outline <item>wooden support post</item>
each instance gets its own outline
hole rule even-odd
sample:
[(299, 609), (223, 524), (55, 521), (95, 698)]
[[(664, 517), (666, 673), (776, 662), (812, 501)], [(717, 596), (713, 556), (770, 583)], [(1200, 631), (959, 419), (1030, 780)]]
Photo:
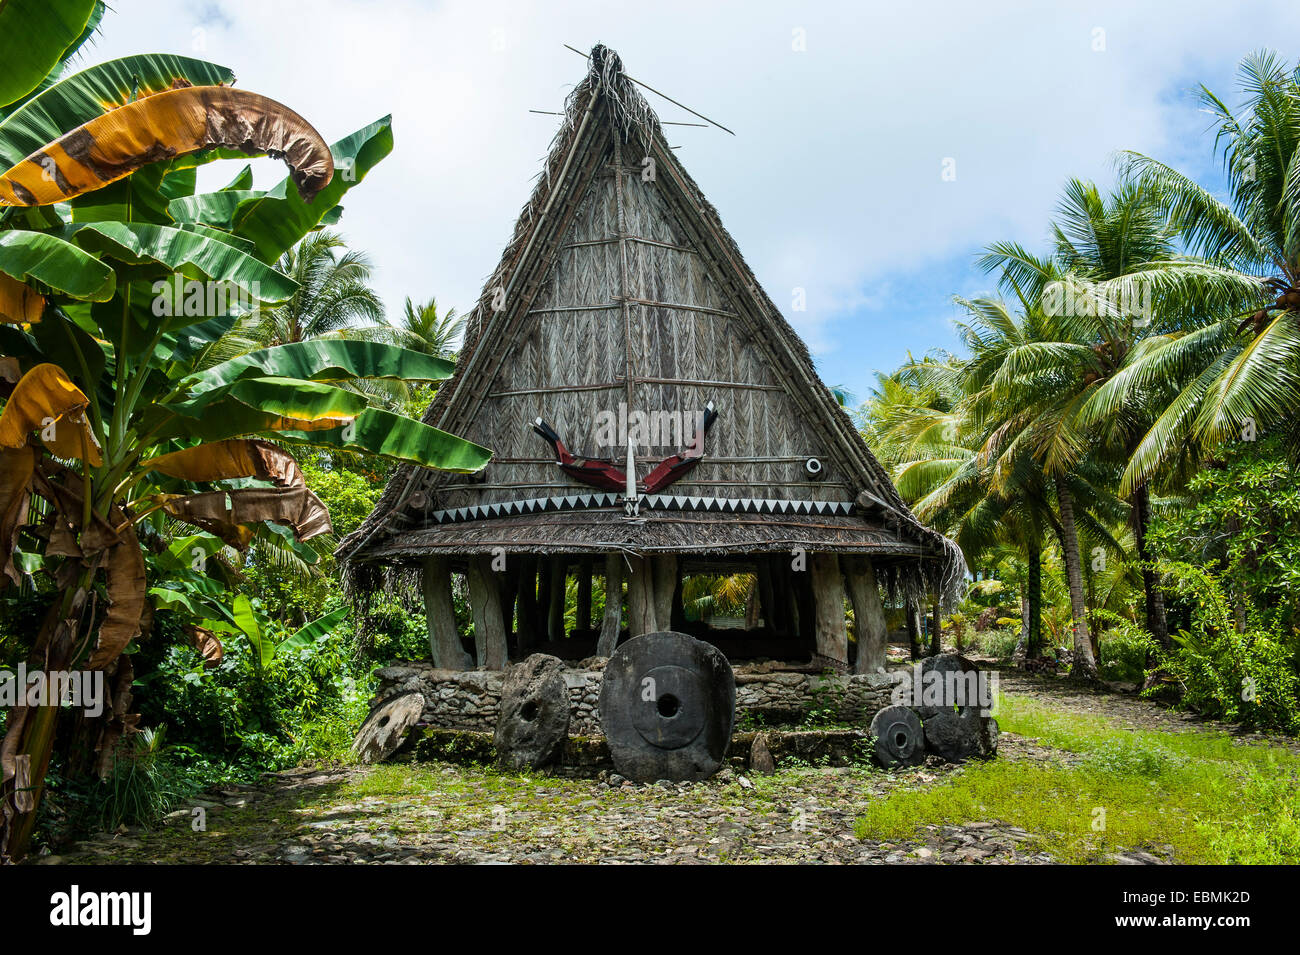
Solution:
[(621, 553), (616, 552), (606, 556), (604, 580), (605, 604), (603, 620), (597, 647), (597, 655), (607, 657), (611, 655), (616, 647), (620, 632), (623, 600), (622, 594), (623, 560)]
[(518, 593), (518, 569), (517, 562), (508, 562), (505, 570), (497, 574), (499, 584), (504, 631), (508, 641), (514, 631), (515, 609)]
[(878, 586), (874, 566), (870, 558), (864, 557), (844, 557), (846, 581), (854, 612), (856, 645), (857, 650), (854, 671), (860, 674), (884, 672), (886, 665), (887, 624)]
[(450, 564), (446, 557), (431, 557), (424, 560), (422, 567), (422, 587), (424, 595), (427, 627), (431, 653), (435, 667), (454, 670), (467, 670), (473, 665), (473, 661), (463, 648), (456, 624), (452, 599)]
[(937, 591), (933, 598), (933, 613), (930, 646), (930, 656), (936, 656), (942, 653), (941, 599)]
[(537, 571), (535, 557), (520, 557), (518, 562), (517, 593), (517, 647), (521, 657), (536, 644), (538, 631), (538, 623), (536, 593)]
[(679, 565), (679, 572), (676, 576), (675, 586), (673, 590), (670, 629), (683, 633), (687, 624), (683, 600), (684, 578), (680, 571), (680, 562)]
[(905, 615), (911, 660), (919, 660), (924, 654), (921, 638), (921, 616), (919, 606), (910, 600), (905, 605)]
[(650, 559), (653, 576), (655, 621), (658, 629), (670, 629), (672, 625), (674, 595), (677, 588), (679, 561), (677, 555), (661, 555)]
[(588, 630), (592, 627), (591, 612), (593, 561), (589, 556), (579, 559), (577, 574), (577, 589), (575, 613), (575, 628), (579, 630)]
[(811, 577), (811, 567), (799, 571), (791, 570), (791, 586), (795, 617), (793, 628), (804, 646), (815, 650), (816, 619), (815, 602)]
[(551, 560), (545, 557), (538, 557), (534, 579), (537, 607), (537, 616), (539, 635), (547, 634), (549, 629), (549, 614), (551, 591), (550, 585), (551, 571)]
[(491, 670), (503, 670), (507, 661), (506, 639), (500, 597), (499, 581), (491, 565), (491, 557), (470, 557), (468, 573), (469, 593), (475, 625), (475, 641), (478, 666)]
[(657, 631), (653, 568), (649, 558), (634, 556), (628, 558), (630, 566), (628, 578), (628, 596), (629, 636), (633, 637)]
[(769, 558), (773, 576), (776, 629), (782, 638), (793, 639), (798, 637), (797, 605), (794, 589), (793, 573), (787, 560), (782, 554), (775, 554)]
[(775, 634), (779, 633), (781, 624), (776, 611), (774, 582), (770, 558), (760, 556), (757, 560), (757, 575), (760, 615), (767, 630)]
[(565, 625), (565, 617), (567, 590), (567, 557), (550, 557), (549, 562), (548, 583), (549, 587), (548, 608), (548, 623), (547, 627), (548, 639), (553, 642), (563, 640), (566, 634)]
[(847, 633), (844, 603), (844, 588), (837, 555), (832, 553), (818, 553), (811, 555), (809, 568), (814, 599), (816, 652), (821, 656), (848, 667)]

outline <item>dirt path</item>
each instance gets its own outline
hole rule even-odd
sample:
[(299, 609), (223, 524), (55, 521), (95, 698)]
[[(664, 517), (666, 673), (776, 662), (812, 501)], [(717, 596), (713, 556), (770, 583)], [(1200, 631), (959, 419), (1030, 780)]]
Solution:
[[(929, 765), (894, 773), (871, 768), (798, 768), (749, 779), (728, 768), (704, 783), (668, 785), (611, 785), (605, 778), (577, 779), (510, 775), (444, 764), (296, 769), (266, 777), (260, 785), (210, 793), (157, 829), (102, 834), (42, 863), (289, 863), (388, 864), (521, 862), (690, 863), (1041, 863), (1053, 860), (1036, 848), (1033, 834), (996, 822), (926, 826), (915, 840), (893, 843), (857, 839), (853, 825), (865, 806), (902, 788), (929, 787), (965, 770), (933, 759)], [(1104, 716), (1124, 726), (1165, 731), (1226, 728), (1172, 712), (1130, 695), (1083, 693), (1056, 680), (1003, 672), (1002, 691), (1036, 700), (1056, 710)], [(1003, 732), (998, 759), (1072, 762), (1073, 755)], [(1147, 852), (1132, 851), (1116, 861), (1151, 863), (1165, 861)]]
[[(1300, 739), (1246, 731), (1235, 725), (1202, 718), (1195, 714), (1171, 709), (1143, 698), (1133, 692), (1095, 692), (1072, 685), (1062, 678), (1028, 674), (1018, 670), (1004, 669), (999, 672), (1000, 690), (1018, 697), (1028, 698), (1059, 711), (1104, 717), (1122, 726), (1142, 730), (1169, 732), (1203, 731), (1225, 733), (1243, 742), (1260, 743), (1281, 747), (1300, 753)], [(989, 661), (980, 661), (983, 666), (997, 666)]]

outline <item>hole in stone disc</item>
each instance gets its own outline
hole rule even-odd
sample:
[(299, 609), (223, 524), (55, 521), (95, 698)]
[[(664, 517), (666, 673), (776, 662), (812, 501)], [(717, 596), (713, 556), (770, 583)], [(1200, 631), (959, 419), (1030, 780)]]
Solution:
[(538, 707), (535, 701), (530, 700), (525, 702), (520, 712), (520, 716), (524, 721), (531, 722), (536, 719), (538, 712)]
[(907, 735), (902, 732), (897, 732), (895, 738), (895, 743), (898, 748), (903, 748), (907, 742)]
[(670, 718), (676, 716), (680, 708), (680, 700), (671, 694), (664, 694), (657, 699), (657, 708), (660, 715), (666, 718)]

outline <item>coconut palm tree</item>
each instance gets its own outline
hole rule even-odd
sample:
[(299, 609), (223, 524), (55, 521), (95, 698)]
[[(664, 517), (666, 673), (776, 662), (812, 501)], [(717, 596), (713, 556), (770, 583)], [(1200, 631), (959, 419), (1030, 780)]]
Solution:
[(1245, 96), (1244, 111), (1235, 114), (1218, 96), (1202, 86), (1199, 101), (1217, 119), (1216, 152), (1222, 154), (1230, 196), (1225, 203), (1189, 177), (1143, 154), (1124, 153), (1125, 168), (1155, 193), (1157, 202), (1191, 250), (1219, 270), (1246, 303), (1202, 309), (1197, 326), (1157, 338), (1130, 360), (1126, 373), (1098, 400), (1108, 407), (1127, 398), (1131, 390), (1171, 385), (1173, 393), (1161, 415), (1143, 437), (1123, 476), (1123, 487), (1134, 487), (1176, 467), (1186, 445), (1211, 445), (1255, 428), (1277, 427), (1290, 434), (1294, 448), (1300, 431), (1294, 411), (1300, 400), (1300, 84), (1295, 70), (1269, 51), (1248, 56), (1240, 66), (1240, 87)]
[[(959, 300), (972, 318), (958, 325), (971, 356), (966, 366), (970, 413), (985, 437), (976, 462), (991, 467), (991, 490), (1011, 498), (1033, 489), (1043, 503), (1054, 498), (1054, 523), (1066, 567), (1075, 639), (1074, 674), (1084, 680), (1096, 680), (1097, 672), (1085, 597), (1079, 525), (1088, 524), (1091, 535), (1117, 547), (1104, 522), (1090, 515), (1091, 508), (1115, 509), (1104, 462), (1094, 455), (1088, 437), (1077, 424), (1078, 409), (1099, 381), (1113, 372), (1122, 340), (1102, 337), (1074, 315), (1059, 315), (1045, 305), (1050, 282), (1042, 283), (1043, 294), (1030, 299), (1005, 271), (1002, 278), (1018, 298), (1019, 312), (1014, 314), (1005, 301), (991, 299)], [(1035, 259), (1022, 251), (1020, 255), (1041, 273), (1075, 291), (1076, 280), (1050, 260)], [(1037, 485), (1037, 473), (1046, 480)]]
[(1041, 647), (1040, 630), (1042, 596), (1040, 572), (1047, 531), (1053, 520), (1043, 486), (1042, 472), (1024, 459), (995, 488), (991, 469), (978, 455), (984, 438), (970, 413), (966, 364), (948, 355), (910, 362), (891, 375), (877, 375), (878, 386), (861, 411), (864, 435), (890, 473), (898, 489), (917, 516), (952, 536), (963, 550), (969, 566), (978, 566), (991, 552), (1007, 548), (1015, 550), (1027, 564), (1025, 600), (1029, 654), (1034, 657)]
[(401, 319), (396, 323), (385, 323), (374, 331), (388, 334), (394, 343), (406, 348), (436, 357), (452, 359), (456, 356), (465, 327), (465, 319), (456, 313), (456, 309), (450, 309), (443, 315), (439, 315), (436, 299), (431, 297), (427, 302), (417, 303), (407, 296)]
[(312, 233), (282, 255), (276, 264), (277, 270), (291, 278), (299, 286), (294, 295), (284, 304), (264, 310), (244, 325), (242, 332), (260, 347), (331, 337), (349, 337), (349, 331), (363, 325), (380, 323), (384, 314), (383, 303), (369, 285), (372, 264), (364, 252), (348, 249), (342, 237), (327, 229)]

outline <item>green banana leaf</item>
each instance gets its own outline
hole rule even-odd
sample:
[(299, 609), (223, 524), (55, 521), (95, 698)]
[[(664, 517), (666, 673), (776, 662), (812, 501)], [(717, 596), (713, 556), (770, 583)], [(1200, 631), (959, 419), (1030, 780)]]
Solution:
[(222, 191), (247, 191), (252, 190), (254, 179), (251, 164), (246, 164), (236, 176), (224, 187)]
[(197, 394), (249, 377), (276, 377), (318, 381), (339, 381), (357, 378), (389, 378), (414, 381), (439, 381), (450, 377), (456, 368), (453, 362), (389, 344), (339, 339), (328, 339), (289, 343), (252, 352), (218, 364), (185, 380), (184, 385)]
[(76, 197), (70, 201), (73, 223), (114, 222), (138, 222), (169, 225), (174, 221), (168, 212), (168, 199), (161, 194), (163, 181), (169, 170), (169, 163), (162, 162), (151, 164), (126, 177), (101, 188)]
[[(47, 309), (41, 321), (30, 328), (29, 336), (39, 350), (44, 360), (60, 365), (89, 394), (90, 390), (105, 382), (104, 375), (107, 359), (104, 346), (69, 316), (54, 309)], [(83, 373), (83, 362), (86, 369)]]
[(366, 400), (360, 395), (324, 384), (293, 379), (268, 377), (243, 379), (226, 386), (206, 392), (190, 400), (153, 407), (144, 415), (144, 428), (160, 441), (192, 436), (203, 441), (213, 441), (277, 430), (286, 424), (285, 419), (308, 420), (326, 417), (354, 419), (367, 408)]
[(90, 67), (59, 81), (30, 99), (0, 122), (0, 169), (8, 169), (64, 134), (109, 111), (111, 107), (170, 88), (175, 80), (182, 79), (195, 86), (231, 85), (235, 74), (227, 68), (195, 59), (167, 54), (147, 54), (121, 58)]
[(489, 462), (493, 453), (486, 448), (418, 421), (378, 409), (370, 408), (360, 414), (350, 426), (313, 432), (279, 431), (274, 436), (276, 441), (334, 447), (420, 466), (459, 473), (471, 473), (479, 470)]
[(110, 267), (76, 246), (56, 236), (22, 230), (0, 231), (0, 271), (19, 281), (34, 281), (69, 297), (80, 300), (105, 301), (113, 297), (116, 275)]
[(229, 189), (216, 192), (183, 197), (172, 200), (166, 209), (175, 222), (200, 223), (221, 228), (229, 229), (233, 218), (240, 205), (247, 201), (261, 198), (265, 193), (251, 190), (239, 189)]
[(390, 115), (354, 133), (331, 146), (336, 168), (333, 179), (309, 204), (303, 201), (287, 177), (262, 197), (245, 200), (235, 212), (232, 231), (255, 242), (260, 257), (266, 262), (275, 262), (280, 256), (321, 223), (351, 187), (360, 182), (375, 165), (390, 153), (393, 147)]
[(66, 53), (84, 41), (83, 36), (98, 6), (97, 0), (5, 0), (0, 6), (0, 105), (7, 106), (32, 92), (63, 59)]
[(227, 315), (215, 317), (194, 325), (187, 325), (164, 334), (155, 350), (155, 354), (164, 362), (188, 362), (201, 351), (214, 343), (233, 328), (239, 316), (232, 313)]
[(329, 635), (347, 616), (350, 608), (344, 607), (324, 615), (309, 623), (282, 642), (275, 649), (275, 653), (304, 648), (315, 643)]
[(264, 634), (247, 595), (240, 594), (235, 597), (232, 608), (235, 625), (247, 636), (256, 651), (259, 668), (264, 668), (272, 662), (276, 649), (274, 641)]
[(167, 273), (181, 272), (190, 277), (197, 275), (210, 280), (233, 282), (262, 302), (276, 303), (288, 300), (298, 288), (297, 284), (270, 266), (226, 243), (190, 230), (147, 223), (95, 222), (74, 225), (65, 230), (65, 235), (83, 249), (90, 249), (131, 265), (158, 265)]

